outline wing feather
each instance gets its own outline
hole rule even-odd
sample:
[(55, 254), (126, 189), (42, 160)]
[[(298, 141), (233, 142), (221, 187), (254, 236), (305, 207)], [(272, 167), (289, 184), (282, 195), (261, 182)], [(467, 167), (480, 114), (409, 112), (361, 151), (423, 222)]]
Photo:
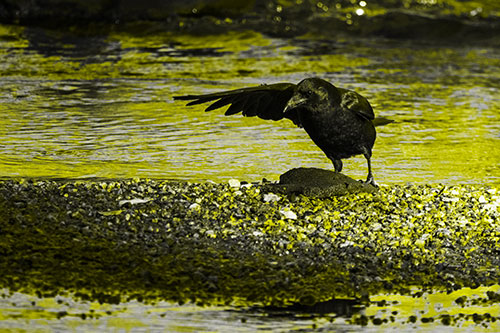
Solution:
[(211, 111), (222, 107), (232, 103), (234, 99), (232, 96), (227, 96), (229, 97), (224, 97), (211, 104), (209, 107), (207, 107), (205, 111)]
[(373, 110), (367, 99), (355, 92), (347, 89), (337, 88), (339, 92), (341, 97), (340, 106), (351, 111), (368, 120), (373, 120), (375, 117)]
[[(195, 100), (192, 101), (186, 104), (188, 106), (189, 106), (205, 103), (214, 99), (207, 97), (206, 98), (202, 98)], [(186, 95), (185, 97), (187, 97)]]
[(249, 117), (257, 116), (260, 109), (261, 101), (263, 97), (266, 94), (260, 93), (256, 93), (253, 97), (248, 99), (246, 108), (243, 111), (243, 115)]
[(264, 85), (253, 87), (245, 88), (202, 95), (196, 95), (174, 96), (175, 100), (189, 100), (188, 106), (216, 101), (206, 108), (206, 111), (211, 111), (225, 106), (230, 104), (229, 108), (226, 110), (225, 115), (233, 115), (242, 112), (244, 116), (257, 116), (263, 119), (278, 120), (285, 118), (291, 119), (294, 123), (298, 123), (298, 119), (292, 119), (289, 114), (284, 113), (285, 107), (295, 91), (296, 85), (291, 83), (276, 83), (278, 84)]
[(245, 99), (240, 98), (234, 101), (233, 101), (229, 108), (226, 110), (225, 115), (227, 116), (236, 114), (242, 111), (245, 104)]

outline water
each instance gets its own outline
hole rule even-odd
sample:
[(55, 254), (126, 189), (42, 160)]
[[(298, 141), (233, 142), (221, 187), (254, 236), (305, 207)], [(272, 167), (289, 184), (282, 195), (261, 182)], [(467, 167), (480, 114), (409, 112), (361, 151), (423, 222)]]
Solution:
[[(355, 332), (379, 332), (389, 330), (429, 332), (497, 332), (500, 327), (499, 321), (484, 320), (476, 325), (471, 318), (473, 314), (480, 315), (489, 314), (496, 318), (500, 313), (498, 307), (481, 303), (470, 305), (465, 308), (454, 302), (458, 297), (464, 296), (469, 297), (469, 301), (483, 297), (486, 291), (490, 290), (498, 292), (499, 286), (483, 287), (473, 290), (468, 288), (449, 294), (444, 293), (424, 294), (421, 298), (393, 295), (376, 295), (371, 297), (373, 303), (368, 307), (360, 309), (361, 314), (367, 317), (374, 316), (383, 320), (382, 326), (374, 324), (369, 320), (368, 325), (353, 324), (350, 320), (332, 313), (322, 315), (307, 313), (296, 313), (284, 311), (266, 311), (256, 308), (243, 308), (224, 306), (213, 306), (201, 307), (190, 304), (182, 305), (166, 302), (159, 302), (153, 305), (134, 301), (124, 302), (116, 305), (76, 300), (70, 297), (60, 296), (40, 298), (20, 293), (9, 294), (5, 289), (0, 300), (0, 328), (13, 330), (62, 331), (70, 330), (80, 332), (99, 331), (162, 332), (284, 332), (297, 331), (301, 332), (326, 331)], [(443, 318), (451, 317), (451, 323), (443, 325)], [(434, 318), (431, 322), (421, 318)], [(412, 316), (416, 318), (415, 322), (410, 321)]]
[[(89, 37), (76, 36), (38, 28), (25, 28), (0, 25), (0, 107), (4, 115), (0, 129), (0, 177), (110, 178), (123, 177), (226, 181), (231, 178), (254, 181), (264, 178), (275, 180), (283, 173), (294, 167), (332, 168), (331, 163), (311, 141), (305, 132), (286, 120), (275, 122), (237, 116), (225, 117), (222, 110), (205, 113), (203, 106), (187, 107), (180, 101), (173, 101), (171, 96), (192, 93), (203, 93), (275, 82), (299, 82), (303, 77), (319, 76), (339, 86), (355, 90), (369, 99), (377, 115), (394, 119), (395, 123), (378, 129), (378, 137), (374, 149), (373, 165), (376, 181), (385, 184), (418, 183), (474, 184), (500, 184), (500, 52), (492, 47), (443, 46), (416, 42), (395, 42), (381, 39), (329, 40), (322, 38), (270, 38), (255, 32), (231, 32), (225, 35), (194, 36), (165, 33), (139, 36), (115, 32)], [(344, 173), (361, 180), (366, 174), (366, 163), (363, 156), (345, 160)]]

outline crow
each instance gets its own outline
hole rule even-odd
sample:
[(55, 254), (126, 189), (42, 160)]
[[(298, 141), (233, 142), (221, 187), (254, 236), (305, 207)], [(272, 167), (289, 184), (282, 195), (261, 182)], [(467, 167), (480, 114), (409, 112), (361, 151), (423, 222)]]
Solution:
[(367, 99), (354, 91), (336, 87), (330, 83), (320, 78), (313, 77), (304, 79), (297, 84), (289, 83), (280, 83), (244, 88), (201, 95), (173, 96), (177, 100), (186, 100), (190, 101), (187, 106), (216, 101), (204, 110), (209, 111), (230, 105), (225, 113), (226, 117), (241, 112), (245, 116), (255, 116), (267, 120), (280, 120), (284, 118), (290, 119), (296, 125), (304, 129), (313, 141), (326, 155), (332, 162), (336, 172), (341, 172), (343, 165), (342, 160), (357, 155), (363, 154), (367, 161), (368, 171), (366, 183), (376, 186), (371, 169), (371, 162), (372, 150), (376, 137), (375, 126), (384, 125), (393, 121), (385, 118), (375, 118), (373, 110)]

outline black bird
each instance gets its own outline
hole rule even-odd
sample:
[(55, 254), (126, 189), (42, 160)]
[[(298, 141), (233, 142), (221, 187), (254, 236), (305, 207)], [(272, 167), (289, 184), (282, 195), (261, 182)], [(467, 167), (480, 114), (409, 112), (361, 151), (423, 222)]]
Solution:
[(210, 111), (230, 104), (224, 115), (231, 115), (242, 112), (244, 116), (256, 116), (268, 120), (279, 120), (285, 118), (292, 120), (294, 124), (305, 129), (313, 141), (326, 155), (333, 163), (336, 172), (342, 172), (342, 160), (356, 155), (363, 154), (367, 161), (368, 169), (367, 183), (375, 185), (371, 169), (372, 148), (375, 142), (376, 134), (375, 126), (387, 124), (393, 121), (383, 118), (375, 118), (373, 110), (366, 98), (353, 91), (336, 87), (330, 83), (320, 78), (306, 78), (297, 84), (287, 83), (279, 83), (219, 92), (203, 95), (173, 96), (179, 100), (193, 100), (186, 105), (194, 105), (214, 101), (205, 111)]

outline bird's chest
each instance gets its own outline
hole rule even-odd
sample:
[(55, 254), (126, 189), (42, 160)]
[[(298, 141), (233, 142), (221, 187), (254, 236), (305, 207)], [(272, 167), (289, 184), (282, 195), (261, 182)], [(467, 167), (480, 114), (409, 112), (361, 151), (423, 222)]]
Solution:
[(343, 136), (347, 135), (357, 127), (356, 120), (348, 114), (331, 110), (316, 113), (308, 112), (302, 112), (300, 115), (302, 124), (307, 133), (314, 139), (332, 140), (336, 138), (340, 140)]
[(337, 112), (333, 110), (319, 113), (304, 112), (300, 114), (302, 125), (311, 138), (327, 155), (350, 156), (359, 153), (359, 141), (362, 130), (359, 118), (352, 114), (341, 112)]

